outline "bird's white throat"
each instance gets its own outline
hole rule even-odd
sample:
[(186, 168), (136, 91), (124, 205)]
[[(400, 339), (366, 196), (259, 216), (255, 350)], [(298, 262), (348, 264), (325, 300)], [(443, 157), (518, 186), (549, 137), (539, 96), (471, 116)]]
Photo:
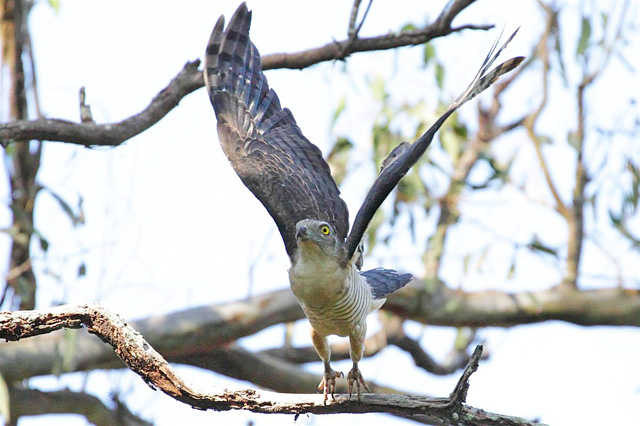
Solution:
[(346, 280), (353, 274), (352, 267), (342, 267), (336, 257), (328, 255), (313, 242), (309, 241), (299, 241), (299, 257), (289, 270), (290, 285), (295, 296), (306, 305), (318, 307), (330, 305), (344, 293)]

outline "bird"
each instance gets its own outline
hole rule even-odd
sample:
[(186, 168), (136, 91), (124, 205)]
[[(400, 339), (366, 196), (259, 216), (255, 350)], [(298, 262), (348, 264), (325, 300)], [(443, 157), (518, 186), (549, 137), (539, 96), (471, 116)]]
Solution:
[(519, 56), (508, 60), (489, 71), (490, 67), (518, 30), (498, 49), (498, 39), (493, 45), (478, 72), (466, 89), (421, 137), (411, 143), (403, 143), (389, 154), (365, 198), (350, 229), (348, 210), (321, 151), (303, 135), (290, 110), (282, 107), (276, 93), (269, 85), (262, 71), (261, 56), (249, 36), (252, 13), (243, 1), (236, 10), (226, 27), (224, 16), (220, 16), (213, 29), (204, 56), (203, 74), (206, 88), (216, 116), (218, 138), (224, 153), (240, 179), (262, 204), (276, 223), (291, 264), (288, 272), (291, 289), (311, 325), (311, 341), (324, 366), (324, 373), (317, 391), (323, 392), (325, 405), (329, 395), (334, 399), (336, 379), (344, 377), (342, 373), (333, 370), (330, 364), (331, 353), (327, 337), (333, 335), (349, 338), (352, 367), (347, 376), (349, 400), (355, 390), (359, 401), (369, 388), (358, 366), (363, 356), (368, 314), (380, 308), (388, 295), (401, 288), (412, 280), (412, 275), (383, 268), (362, 271), (364, 251), (363, 240), (368, 225), (374, 214), (392, 190), (426, 150), (437, 131), (449, 116), (463, 104), (490, 86), (503, 74), (517, 67), (524, 58)]

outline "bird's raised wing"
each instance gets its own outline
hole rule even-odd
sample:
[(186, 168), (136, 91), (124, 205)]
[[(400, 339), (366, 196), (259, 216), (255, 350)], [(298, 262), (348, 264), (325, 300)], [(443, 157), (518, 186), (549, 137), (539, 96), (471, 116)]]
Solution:
[(517, 57), (507, 60), (489, 72), (489, 69), (502, 51), (517, 33), (517, 29), (506, 41), (501, 48), (496, 51), (499, 39), (495, 42), (485, 59), (477, 74), (467, 88), (446, 111), (421, 137), (411, 144), (403, 144), (393, 151), (383, 163), (383, 168), (374, 182), (357, 214), (353, 225), (345, 243), (345, 250), (342, 264), (350, 262), (362, 238), (371, 219), (384, 200), (395, 187), (401, 179), (416, 162), (429, 146), (436, 132), (451, 114), (463, 104), (489, 87), (502, 75), (517, 67), (525, 57)]
[(205, 54), (204, 73), (205, 83), (217, 118), (219, 139), (226, 156), (243, 182), (261, 202), (277, 224), (288, 254), (293, 259), (297, 250), (295, 235), (295, 226), (298, 221), (308, 218), (325, 221), (331, 224), (341, 239), (345, 239), (348, 229), (348, 210), (320, 150), (303, 135), (288, 108), (281, 108), (278, 96), (269, 86), (261, 68), (260, 54), (249, 38), (251, 14), (243, 2), (235, 12), (225, 30), (223, 16), (218, 20), (213, 31)]

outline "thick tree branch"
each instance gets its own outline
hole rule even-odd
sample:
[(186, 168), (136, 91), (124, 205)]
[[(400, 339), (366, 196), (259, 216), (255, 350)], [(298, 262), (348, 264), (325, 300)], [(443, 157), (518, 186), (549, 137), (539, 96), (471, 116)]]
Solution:
[[(621, 325), (640, 326), (640, 293), (636, 290), (613, 289), (578, 291), (562, 288), (523, 293), (505, 293), (494, 291), (468, 293), (441, 288), (427, 289), (423, 283), (415, 281), (389, 298), (383, 308), (392, 311), (401, 317), (428, 324), (447, 326), (499, 326), (506, 327), (549, 320), (561, 320), (582, 325)], [(132, 326), (146, 337), (149, 342), (170, 361), (196, 365), (226, 374), (227, 370), (196, 363), (205, 361), (207, 355), (217, 348), (271, 326), (303, 319), (304, 315), (291, 291), (287, 289), (266, 294), (247, 301), (193, 309), (131, 322)], [(18, 342), (10, 345), (0, 345), (0, 373), (7, 382), (15, 382), (34, 376), (51, 374), (63, 350), (73, 354), (70, 360), (71, 371), (84, 371), (99, 368), (116, 368), (120, 365), (112, 350), (84, 332), (74, 336), (75, 347), (70, 351), (65, 346), (65, 340), (61, 334), (42, 336), (38, 340)], [(0, 329), (11, 325), (0, 320)], [(255, 383), (256, 378), (244, 377)]]
[(11, 422), (16, 425), (18, 419), (24, 416), (31, 416), (49, 414), (76, 414), (84, 416), (89, 423), (100, 426), (150, 426), (151, 424), (131, 413), (129, 409), (118, 400), (114, 398), (115, 408), (109, 408), (97, 397), (81, 392), (75, 392), (68, 390), (61, 390), (49, 392), (45, 392), (38, 390), (12, 387), (9, 395)]
[[(255, 297), (250, 300), (188, 310), (131, 322), (132, 326), (141, 333), (169, 360), (177, 362), (190, 355), (198, 356), (203, 353), (211, 352), (213, 348), (252, 334), (276, 324), (290, 322), (303, 318), (303, 313), (291, 291), (287, 289)], [(29, 377), (51, 374), (52, 368), (58, 361), (60, 352), (65, 350), (63, 337), (59, 335), (52, 335), (39, 338), (36, 349), (30, 345), (37, 341), (26, 341), (0, 346), (0, 373), (7, 382), (15, 382)], [(111, 350), (100, 342), (85, 333), (79, 333), (74, 338), (75, 346), (70, 362), (73, 371), (82, 371), (100, 368), (114, 368), (121, 365)], [(66, 333), (75, 333), (71, 329)]]
[[(33, 140), (59, 141), (87, 146), (117, 146), (151, 127), (177, 106), (182, 98), (203, 86), (202, 73), (197, 69), (201, 61), (196, 60), (185, 65), (183, 69), (151, 102), (145, 110), (120, 122), (104, 124), (96, 124), (92, 122), (77, 123), (58, 119), (23, 120), (0, 124), (0, 145), (5, 146), (13, 142)], [(456, 0), (449, 3), (438, 18), (431, 24), (421, 29), (387, 34), (375, 37), (349, 39), (329, 43), (324, 46), (294, 53), (280, 53), (263, 56), (263, 70), (284, 68), (301, 69), (323, 62), (341, 59), (345, 57), (345, 47), (351, 53), (385, 50), (425, 43), (435, 38), (468, 29), (488, 30), (492, 25), (465, 25), (457, 27), (451, 27), (452, 20), (464, 9), (476, 0)]]
[(89, 333), (94, 334), (110, 345), (126, 365), (154, 389), (159, 389), (176, 400), (190, 405), (195, 408), (221, 410), (241, 409), (264, 413), (316, 414), (385, 412), (405, 416), (420, 415), (436, 425), (457, 423), (461, 419), (468, 425), (527, 425), (532, 423), (525, 420), (488, 413), (464, 405), (468, 389), (469, 376), (477, 369), (482, 349), (478, 347), (455, 389), (448, 398), (429, 398), (404, 395), (365, 395), (361, 403), (340, 396), (325, 406), (322, 395), (295, 395), (253, 390), (214, 389), (212, 393), (206, 393), (196, 389), (184, 382), (175, 371), (138, 333), (115, 314), (96, 304), (76, 306), (66, 305), (47, 310), (6, 312), (0, 313), (0, 338), (15, 340), (47, 333), (64, 328), (86, 328)]
[(558, 320), (583, 326), (604, 325), (615, 325), (640, 326), (640, 291), (632, 289), (623, 289), (617, 288), (594, 290), (576, 290), (559, 285), (550, 289), (532, 292), (510, 293), (491, 290), (476, 292), (464, 292), (450, 289), (445, 286), (427, 286), (415, 281), (389, 297), (383, 308), (404, 318), (427, 324), (459, 327), (464, 326), (477, 328), (489, 326), (507, 327), (553, 320)]

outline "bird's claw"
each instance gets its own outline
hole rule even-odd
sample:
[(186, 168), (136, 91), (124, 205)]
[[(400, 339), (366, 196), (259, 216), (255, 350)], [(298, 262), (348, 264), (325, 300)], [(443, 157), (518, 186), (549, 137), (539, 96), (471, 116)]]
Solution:
[(343, 373), (339, 371), (335, 371), (329, 367), (326, 367), (324, 373), (323, 378), (318, 387), (318, 392), (323, 391), (324, 395), (324, 404), (326, 405), (328, 398), (329, 393), (334, 401), (335, 399), (334, 395), (336, 387), (335, 382), (337, 378), (343, 378)]
[(349, 372), (347, 377), (348, 387), (349, 399), (351, 399), (354, 383), (356, 388), (358, 401), (362, 401), (362, 387), (366, 392), (370, 393), (368, 386), (363, 377), (358, 367), (354, 365), (354, 366)]

